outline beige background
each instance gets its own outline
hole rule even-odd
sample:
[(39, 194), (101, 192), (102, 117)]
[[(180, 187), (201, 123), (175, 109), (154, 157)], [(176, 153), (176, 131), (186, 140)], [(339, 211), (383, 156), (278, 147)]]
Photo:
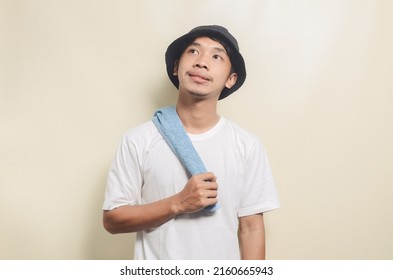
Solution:
[(0, 215), (0, 259), (132, 259), (134, 234), (112, 236), (105, 232), (101, 224), (101, 209), (108, 167), (123, 133), (129, 128), (150, 119), (155, 109), (175, 102), (176, 92), (166, 76), (163, 54), (170, 42), (196, 25), (213, 23), (227, 26), (237, 38), (246, 61), (248, 76), (246, 83), (236, 94), (220, 102), (220, 113), (260, 136), (268, 151), (283, 207), (266, 215), (268, 259), (393, 259), (393, 78), (393, 2), (372, 0), (281, 1), (277, 0), (146, 1), (48, 0), (0, 0)]

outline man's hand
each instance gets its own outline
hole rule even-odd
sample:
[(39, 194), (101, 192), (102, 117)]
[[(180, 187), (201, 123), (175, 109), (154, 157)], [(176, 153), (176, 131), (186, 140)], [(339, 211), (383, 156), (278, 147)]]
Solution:
[(181, 213), (190, 213), (195, 212), (213, 204), (217, 203), (217, 190), (218, 186), (216, 182), (216, 178), (213, 173), (203, 173), (191, 177), (185, 186), (182, 191), (173, 196), (154, 202), (142, 205), (136, 205), (122, 206), (109, 211), (103, 211), (104, 226), (109, 233), (117, 233), (134, 232), (154, 228), (161, 225)]
[(178, 213), (190, 213), (195, 212), (204, 208), (207, 206), (215, 204), (218, 202), (217, 198), (218, 190), (217, 192), (218, 187), (215, 176), (212, 172), (207, 172), (192, 176), (188, 181), (184, 188), (181, 192), (177, 194), (178, 198), (177, 209), (178, 207)]

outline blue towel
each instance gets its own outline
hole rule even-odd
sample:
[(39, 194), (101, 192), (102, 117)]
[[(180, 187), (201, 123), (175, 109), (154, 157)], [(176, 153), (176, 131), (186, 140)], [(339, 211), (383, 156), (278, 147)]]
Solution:
[[(183, 126), (174, 106), (168, 106), (160, 109), (156, 111), (152, 121), (171, 149), (189, 173), (190, 176), (207, 172), (207, 171), (199, 155), (195, 149)], [(210, 211), (216, 211), (221, 207), (217, 204), (208, 206), (203, 209)]]

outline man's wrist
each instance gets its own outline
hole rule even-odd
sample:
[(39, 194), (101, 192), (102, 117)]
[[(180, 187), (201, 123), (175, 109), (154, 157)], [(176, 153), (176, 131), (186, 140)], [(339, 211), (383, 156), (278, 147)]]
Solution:
[(171, 215), (176, 216), (182, 213), (181, 200), (179, 199), (179, 195), (176, 195), (172, 197), (170, 201), (170, 209)]

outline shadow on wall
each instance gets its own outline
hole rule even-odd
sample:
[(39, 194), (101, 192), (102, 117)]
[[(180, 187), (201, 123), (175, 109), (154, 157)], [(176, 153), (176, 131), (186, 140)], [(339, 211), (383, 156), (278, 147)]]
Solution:
[[(100, 176), (97, 180), (96, 185), (98, 187), (93, 187), (94, 192), (91, 196), (92, 201), (88, 204), (92, 206), (88, 211), (93, 214), (94, 219), (89, 220), (88, 229), (88, 233), (84, 242), (85, 246), (84, 259), (101, 260), (111, 259), (120, 260), (133, 259), (133, 254), (135, 238), (135, 233), (113, 235), (109, 233), (103, 228), (102, 221), (102, 207), (106, 185), (107, 175), (110, 164), (110, 161), (102, 164), (106, 166), (99, 172)], [(152, 108), (158, 109), (158, 108), (175, 104), (177, 96), (177, 90), (168, 81), (163, 79), (162, 81), (146, 86), (146, 91), (149, 92), (152, 97)], [(136, 104), (130, 104), (131, 109)]]

